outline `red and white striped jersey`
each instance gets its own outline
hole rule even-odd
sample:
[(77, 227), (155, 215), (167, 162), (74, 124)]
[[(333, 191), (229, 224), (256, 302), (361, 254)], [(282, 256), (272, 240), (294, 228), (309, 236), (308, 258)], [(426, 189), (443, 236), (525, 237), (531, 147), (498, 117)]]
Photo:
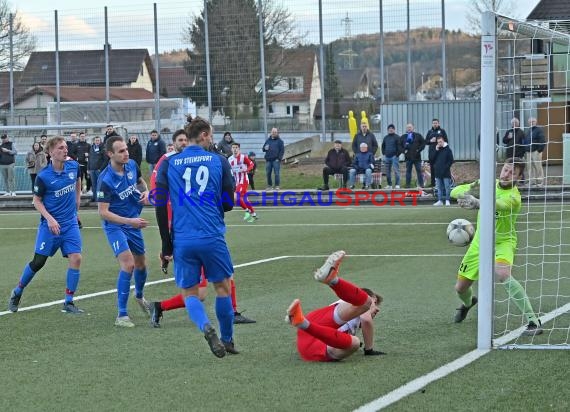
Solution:
[(249, 159), (247, 155), (240, 153), (237, 157), (233, 155), (227, 159), (231, 167), (232, 173), (235, 180), (236, 186), (250, 183), (249, 182), (247, 172), (251, 171), (254, 166), (253, 162)]

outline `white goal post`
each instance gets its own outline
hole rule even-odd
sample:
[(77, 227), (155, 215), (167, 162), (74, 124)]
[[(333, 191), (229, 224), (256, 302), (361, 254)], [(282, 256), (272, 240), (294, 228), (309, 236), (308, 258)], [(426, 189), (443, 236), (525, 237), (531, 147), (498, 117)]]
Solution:
[[(523, 22), (486, 12), (482, 16), (481, 59), (481, 134), (480, 179), (480, 246), (478, 328), (477, 345), (479, 349), (501, 348), (518, 349), (570, 349), (570, 22)], [(498, 159), (495, 149), (496, 139), (502, 146), (504, 137), (509, 143), (513, 135), (509, 133), (518, 118), (524, 136), (518, 147), (527, 148), (525, 176), (518, 188), (522, 198), (522, 208), (516, 226), (518, 241), (511, 275), (522, 286), (535, 313), (542, 322), (543, 334), (527, 337), (523, 333), (529, 321), (518, 308), (520, 303), (504, 289), (495, 276), (495, 179), (504, 159)], [(539, 145), (539, 131), (544, 132), (544, 145)], [(510, 149), (517, 152), (517, 145)]]

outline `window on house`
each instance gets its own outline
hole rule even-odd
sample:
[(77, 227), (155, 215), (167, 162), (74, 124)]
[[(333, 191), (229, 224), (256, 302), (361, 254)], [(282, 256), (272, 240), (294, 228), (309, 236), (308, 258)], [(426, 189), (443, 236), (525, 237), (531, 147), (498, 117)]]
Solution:
[(291, 111), (292, 107), (289, 105), (287, 105), (286, 110), (286, 114), (289, 116), (291, 116)]
[(269, 104), (268, 107), (268, 111), (271, 115), (272, 114), (274, 113), (274, 109), (272, 104)]

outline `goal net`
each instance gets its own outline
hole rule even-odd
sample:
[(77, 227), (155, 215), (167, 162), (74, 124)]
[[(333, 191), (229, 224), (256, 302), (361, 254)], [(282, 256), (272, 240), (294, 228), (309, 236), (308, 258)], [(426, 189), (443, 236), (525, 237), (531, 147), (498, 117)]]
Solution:
[[(523, 156), (526, 166), (523, 179), (518, 186), (522, 199), (522, 206), (516, 226), (518, 242), (511, 274), (523, 288), (534, 311), (542, 323), (543, 334), (529, 335), (524, 333), (530, 318), (521, 312), (524, 301), (520, 295), (494, 277), (487, 283), (492, 285), (492, 325), (489, 329), (492, 346), (501, 348), (556, 349), (570, 349), (570, 69), (570, 22), (521, 22), (485, 12), (488, 26), (494, 27), (494, 33), (484, 32), (482, 38), (482, 85), (481, 95), (482, 115), (482, 137), (485, 130), (503, 144), (505, 156), (496, 156), (490, 143), (481, 146), (482, 167), (491, 167), (497, 177), (506, 156)], [(481, 194), (482, 200), (486, 193), (494, 194), (492, 183), (484, 187), (482, 178)], [(481, 224), (492, 228), (495, 222), (482, 220)], [(484, 324), (478, 339), (480, 343), (485, 328)], [(487, 214), (490, 219), (495, 220), (493, 214)]]

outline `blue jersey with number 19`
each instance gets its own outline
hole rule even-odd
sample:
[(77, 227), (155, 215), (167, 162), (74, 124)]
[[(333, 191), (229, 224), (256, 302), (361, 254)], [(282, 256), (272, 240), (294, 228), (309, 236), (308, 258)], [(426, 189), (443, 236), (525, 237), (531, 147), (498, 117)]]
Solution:
[(224, 187), (229, 183), (231, 188), (231, 171), (228, 163), (216, 153), (211, 153), (196, 145), (191, 145), (180, 153), (165, 159), (160, 166), (156, 179), (157, 185), (168, 188), (172, 211), (172, 229), (173, 237), (176, 241), (217, 236), (223, 236), (226, 230), (222, 202), (230, 202), (234, 199), (224, 199)]

